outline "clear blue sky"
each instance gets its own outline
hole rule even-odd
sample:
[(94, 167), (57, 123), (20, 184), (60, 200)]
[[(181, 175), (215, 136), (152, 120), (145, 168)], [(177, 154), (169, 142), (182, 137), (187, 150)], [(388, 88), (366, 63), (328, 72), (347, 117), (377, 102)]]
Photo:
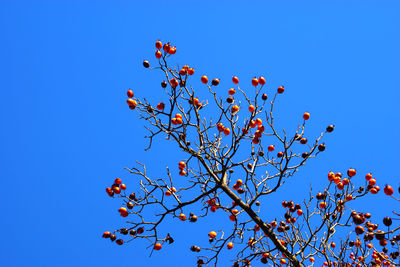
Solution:
[[(163, 156), (163, 150), (170, 147), (160, 138), (153, 151), (145, 152), (143, 123), (125, 105), (126, 89), (132, 87), (137, 95), (158, 98), (152, 95), (153, 88), (159, 88), (161, 74), (147, 71), (140, 65), (144, 58), (154, 59), (154, 42), (159, 39), (173, 42), (177, 47), (176, 62), (195, 66), (197, 78), (202, 74), (221, 78), (221, 87), (234, 73), (250, 84), (250, 76), (264, 74), (272, 88), (283, 83), (286, 87), (285, 96), (278, 102), (279, 125), (289, 128), (298, 124), (300, 115), (307, 109), (312, 115), (308, 132), (317, 135), (327, 124), (334, 123), (337, 130), (325, 140), (328, 149), (317, 159), (312, 161), (265, 206), (266, 213), (279, 216), (283, 209), (274, 206), (290, 194), (299, 202), (306, 194), (309, 183), (320, 189), (326, 184), (326, 173), (331, 169), (344, 172), (351, 166), (363, 174), (372, 171), (382, 187), (387, 182), (397, 187), (399, 183), (400, 117), (400, 5), (398, 1), (279, 1), (181, 1), (11, 1), (1, 0), (0, 5), (0, 113), (2, 126), (0, 133), (0, 175), (2, 182), (0, 228), (3, 234), (0, 244), (1, 266), (104, 266), (118, 263), (122, 266), (193, 266), (194, 256), (188, 249), (191, 243), (183, 239), (192, 233), (195, 241), (227, 218), (219, 215), (210, 222), (202, 222), (197, 225), (168, 226), (177, 239), (176, 243), (149, 257), (145, 241), (119, 247), (100, 238), (103, 231), (124, 226), (123, 219), (116, 213), (120, 201), (108, 199), (104, 191), (117, 175), (125, 179), (129, 187), (134, 185), (135, 179), (126, 175), (122, 167), (133, 166), (136, 159), (148, 164), (158, 161), (160, 166), (174, 166), (182, 155), (172, 151), (169, 157)], [(356, 209), (382, 204), (380, 208), (371, 208), (378, 218), (387, 214), (399, 204), (382, 197), (374, 198), (369, 196), (363, 204), (354, 204)], [(153, 170), (156, 175), (164, 173), (163, 167)]]

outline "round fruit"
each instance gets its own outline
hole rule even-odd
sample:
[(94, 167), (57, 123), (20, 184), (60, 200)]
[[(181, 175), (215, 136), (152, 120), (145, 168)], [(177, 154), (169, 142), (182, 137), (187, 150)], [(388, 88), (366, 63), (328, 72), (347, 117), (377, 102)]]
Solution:
[(265, 78), (263, 77), (259, 77), (258, 81), (260, 85), (264, 85), (266, 82)]
[(351, 168), (347, 171), (347, 175), (350, 177), (352, 177), (356, 175), (356, 170), (352, 168)]
[(279, 158), (283, 157), (284, 153), (282, 152), (278, 152), (277, 155), (278, 159)]
[(270, 152), (274, 151), (275, 148), (274, 145), (270, 145), (269, 147), (268, 145), (268, 151)]
[(322, 209), (326, 208), (327, 204), (326, 202), (321, 202), (319, 205), (320, 208)]
[(182, 213), (179, 215), (179, 219), (182, 221), (185, 221), (186, 219), (186, 215)]
[(160, 243), (156, 243), (154, 246), (154, 250), (158, 250), (157, 251), (161, 250), (162, 246)]
[(262, 96), (262, 100), (266, 101), (268, 97), (267, 94), (264, 93)]
[(369, 180), (369, 184), (370, 186), (374, 186), (376, 184), (376, 180), (372, 178), (372, 179)]
[(168, 53), (172, 55), (176, 53), (176, 48), (174, 45), (172, 48), (171, 46), (168, 52)]
[(190, 222), (196, 222), (198, 219), (199, 218), (195, 215), (191, 215), (193, 216), (190, 216)]
[(121, 239), (117, 239), (119, 240), (116, 240), (116, 244), (121, 245), (125, 242)]
[(310, 117), (310, 113), (306, 112), (303, 114), (303, 119), (306, 120), (308, 120)]
[(187, 173), (183, 170), (180, 170), (179, 175), (181, 176), (185, 176), (186, 174)]
[(297, 215), (300, 216), (304, 213), (303, 212), (300, 208), (298, 211), (297, 209)]
[(120, 187), (114, 187), (113, 191), (114, 191), (115, 194), (120, 194), (121, 192), (121, 191)]
[(326, 147), (324, 143), (320, 144), (319, 143), (318, 150), (322, 152), (323, 151), (324, 151)]
[(236, 183), (239, 187), (240, 186), (243, 184), (243, 181), (240, 179), (238, 179)]
[(165, 106), (166, 105), (162, 102), (157, 104), (157, 109), (161, 111), (164, 110)]
[(234, 95), (236, 92), (234, 88), (232, 88), (228, 90), (228, 94), (230, 95)]
[(231, 242), (230, 241), (227, 245), (228, 250), (229, 249), (232, 249), (233, 247), (233, 243)]
[(181, 161), (178, 163), (179, 169), (183, 170), (186, 166), (186, 163), (182, 161)]
[(137, 229), (137, 234), (142, 234), (144, 232), (144, 228), (142, 227), (141, 227)]
[(132, 98), (134, 95), (133, 91), (130, 89), (127, 91), (127, 96), (130, 98)]
[(138, 106), (137, 105), (137, 102), (136, 101), (132, 99), (128, 99), (127, 102), (128, 105), (134, 107)]
[(240, 108), (236, 105), (233, 105), (231, 109), (231, 112), (234, 113), (238, 112)]
[(334, 128), (334, 125), (329, 125), (328, 127), (327, 125), (326, 131), (329, 132), (333, 132)]
[(238, 84), (239, 82), (239, 78), (235, 76), (232, 77), (232, 81), (234, 84)]
[(224, 131), (223, 131), (225, 135), (229, 135), (230, 133), (230, 129), (228, 128), (224, 128)]
[(118, 185), (122, 183), (120, 182), (122, 182), (120, 178), (116, 178), (114, 181), (114, 183)]
[(250, 105), (248, 109), (250, 113), (251, 112), (254, 112), (255, 108), (253, 105)]
[(120, 187), (121, 190), (125, 190), (126, 189), (126, 185), (125, 184), (121, 184)]
[(155, 45), (157, 49), (161, 49), (162, 47), (162, 42), (161, 41), (157, 41), (155, 44)]
[(365, 178), (368, 182), (371, 178), (372, 180), (372, 173), (368, 173), (369, 174), (366, 174)]
[(392, 219), (389, 217), (384, 217), (383, 220), (384, 225), (389, 227), (390, 226), (392, 225)]
[(143, 66), (146, 68), (149, 68), (150, 67), (150, 63), (148, 61), (144, 60), (143, 62)]
[(277, 91), (280, 95), (281, 94), (284, 92), (284, 88), (285, 87), (282, 86), (278, 87)]
[(165, 193), (166, 196), (171, 196), (172, 195), (171, 191), (167, 190)]
[(111, 232), (107, 231), (103, 233), (102, 237), (105, 238), (109, 238), (111, 236)]
[(215, 86), (219, 85), (220, 82), (219, 79), (216, 78), (212, 80), (212, 85)]
[(201, 78), (201, 82), (205, 84), (208, 82), (208, 77), (206, 76), (202, 76)]
[(262, 124), (262, 120), (259, 118), (258, 117), (255, 121), (256, 125), (261, 126)]
[(253, 86), (257, 86), (259, 82), (257, 78), (253, 78), (252, 80), (252, 84)]
[(387, 195), (389, 195), (389, 196), (393, 194), (394, 190), (390, 185), (386, 185), (384, 189), (384, 193)]
[(208, 236), (211, 238), (215, 238), (217, 235), (218, 234), (214, 231), (210, 231), (212, 232), (209, 232)]
[(171, 87), (175, 88), (179, 85), (178, 81), (174, 78), (173, 77), (170, 81), (170, 83)]
[(155, 54), (155, 56), (158, 60), (159, 59), (163, 56), (162, 55), (161, 51), (157, 50)]
[(184, 68), (183, 67), (180, 71), (180, 75), (183, 76), (185, 76), (187, 74), (187, 70)]

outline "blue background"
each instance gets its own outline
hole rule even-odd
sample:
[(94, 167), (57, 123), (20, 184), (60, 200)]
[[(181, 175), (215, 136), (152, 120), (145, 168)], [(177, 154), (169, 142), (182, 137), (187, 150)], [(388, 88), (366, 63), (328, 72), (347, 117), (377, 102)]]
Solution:
[[(0, 6), (0, 105), (1, 126), (0, 137), (0, 176), (2, 180), (0, 257), (2, 266), (103, 266), (117, 263), (121, 266), (194, 266), (195, 256), (187, 249), (194, 241), (204, 240), (210, 228), (216, 228), (227, 220), (225, 214), (197, 223), (165, 226), (177, 238), (173, 246), (166, 247), (149, 258), (148, 242), (140, 241), (121, 247), (101, 239), (101, 232), (124, 226), (124, 219), (116, 212), (120, 202), (108, 198), (103, 190), (118, 176), (122, 177), (130, 188), (135, 186), (135, 177), (128, 177), (122, 167), (133, 166), (136, 160), (155, 166), (154, 175), (164, 174), (164, 166), (174, 166), (183, 154), (172, 150), (167, 158), (164, 152), (174, 146), (159, 138), (153, 150), (145, 152), (143, 123), (125, 104), (127, 88), (133, 88), (136, 95), (159, 100), (161, 73), (145, 70), (140, 63), (146, 58), (154, 62), (154, 42), (159, 39), (175, 44), (178, 50), (174, 60), (180, 64), (188, 64), (196, 69), (195, 79), (197, 84), (201, 74), (221, 78), (221, 89), (231, 87), (230, 78), (235, 74), (241, 78), (241, 85), (250, 87), (250, 77), (264, 75), (272, 89), (284, 83), (286, 90), (277, 107), (279, 126), (288, 128), (297, 126), (304, 111), (311, 112), (308, 133), (318, 135), (330, 122), (336, 125), (335, 132), (326, 138), (327, 150), (308, 164), (276, 194), (269, 199), (264, 211), (272, 216), (280, 216), (284, 210), (277, 204), (292, 194), (295, 201), (301, 201), (307, 194), (310, 184), (320, 190), (326, 183), (326, 173), (330, 170), (345, 172), (350, 166), (358, 169), (361, 184), (365, 173), (372, 171), (382, 189), (386, 182), (399, 187), (398, 169), (400, 142), (400, 92), (400, 5), (397, 1), (274, 1), (70, 1), (1, 1)], [(378, 220), (400, 206), (380, 193), (377, 197), (369, 196), (362, 202), (353, 204), (354, 208), (371, 211)], [(234, 252), (223, 252), (225, 264)]]

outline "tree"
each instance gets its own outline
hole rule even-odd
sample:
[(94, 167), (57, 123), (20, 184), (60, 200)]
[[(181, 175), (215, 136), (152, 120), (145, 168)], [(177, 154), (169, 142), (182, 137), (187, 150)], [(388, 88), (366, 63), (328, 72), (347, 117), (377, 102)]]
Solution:
[[(225, 249), (237, 249), (236, 258), (232, 259), (234, 266), (249, 266), (253, 262), (259, 262), (273, 266), (307, 266), (319, 261), (325, 266), (398, 266), (400, 235), (396, 235), (400, 227), (392, 226), (392, 218), (386, 216), (381, 227), (368, 212), (353, 210), (347, 206), (349, 202), (358, 201), (368, 194), (378, 194), (380, 189), (371, 173), (365, 175), (365, 184), (359, 186), (360, 179), (354, 179), (358, 171), (352, 168), (346, 170), (346, 174), (330, 171), (327, 176), (327, 185), (324, 191), (315, 193), (311, 191), (304, 203), (298, 203), (288, 200), (282, 202), (283, 210), (282, 218), (268, 221), (259, 216), (261, 203), (266, 195), (279, 193), (280, 187), (304, 165), (326, 149), (321, 141), (324, 135), (334, 131), (334, 126), (330, 125), (313, 141), (306, 139), (304, 132), (311, 115), (306, 111), (303, 115), (302, 122), (294, 133), (277, 129), (274, 124), (274, 103), (286, 90), (281, 85), (271, 97), (264, 93), (265, 77), (252, 78), (253, 93), (240, 89), (238, 76), (232, 78), (233, 88), (229, 89), (227, 98), (223, 99), (215, 92), (220, 82), (217, 78), (210, 81), (207, 76), (201, 76), (201, 81), (209, 93), (210, 99), (200, 99), (198, 93), (190, 84), (195, 70), (187, 65), (180, 68), (171, 68), (166, 61), (176, 53), (176, 47), (156, 41), (158, 66), (152, 68), (147, 60), (142, 63), (145, 68), (163, 71), (166, 80), (161, 82), (167, 100), (154, 106), (147, 100), (134, 97), (134, 92), (129, 89), (127, 103), (147, 124), (149, 144), (146, 151), (152, 147), (153, 139), (161, 135), (187, 154), (187, 158), (179, 162), (173, 170), (166, 168), (167, 179), (149, 177), (146, 166), (138, 162), (137, 167), (126, 168), (128, 172), (141, 178), (135, 193), (125, 193), (126, 187), (118, 177), (106, 191), (109, 196), (123, 200), (119, 213), (123, 217), (130, 217), (128, 228), (104, 232), (103, 237), (108, 238), (120, 245), (138, 238), (146, 238), (151, 242), (153, 250), (161, 250), (163, 245), (173, 243), (173, 233), (159, 233), (158, 228), (168, 216), (193, 223), (219, 209), (225, 211), (231, 221), (230, 232), (212, 228), (208, 234), (209, 247), (200, 247), (194, 243), (190, 250), (201, 255), (197, 257), (197, 266), (212, 264), (217, 265), (220, 252)], [(393, 198), (394, 190), (390, 185), (385, 185), (384, 193)], [(157, 210), (158, 214), (151, 218), (147, 218), (147, 210)], [(219, 112), (206, 113), (212, 104)], [(178, 182), (175, 178), (177, 174), (186, 178)]]

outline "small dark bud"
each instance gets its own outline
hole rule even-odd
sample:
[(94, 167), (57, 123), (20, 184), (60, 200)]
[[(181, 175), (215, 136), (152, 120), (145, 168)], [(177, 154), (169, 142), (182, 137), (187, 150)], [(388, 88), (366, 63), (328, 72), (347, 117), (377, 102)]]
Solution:
[(323, 151), (324, 151), (326, 147), (324, 143), (318, 145), (318, 150), (322, 152)]
[(149, 68), (150, 67), (150, 63), (148, 61), (144, 60), (143, 62), (143, 66), (146, 68)]
[(328, 127), (327, 125), (326, 131), (330, 133), (331, 131), (332, 133), (334, 129), (334, 125), (329, 125)]
[(268, 98), (267, 94), (264, 93), (262, 96), (262, 100), (266, 101)]

